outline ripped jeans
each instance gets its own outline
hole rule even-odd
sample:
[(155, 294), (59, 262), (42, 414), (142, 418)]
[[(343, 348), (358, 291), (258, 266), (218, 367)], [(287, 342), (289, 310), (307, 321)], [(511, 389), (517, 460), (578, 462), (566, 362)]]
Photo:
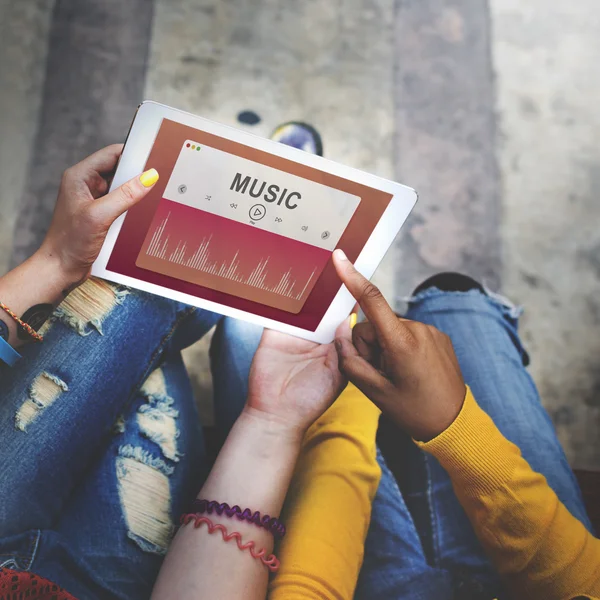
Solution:
[[(71, 294), (57, 311), (41, 345), (28, 345), (17, 368), (0, 367), (0, 566), (31, 571), (52, 580), (82, 600), (148, 599), (176, 520), (200, 488), (209, 468), (188, 377), (181, 359), (181, 351), (218, 323), (211, 349), (216, 425), (223, 440), (242, 408), (247, 394), (248, 369), (262, 332), (259, 327), (135, 291), (118, 293), (104, 282), (90, 281)], [(472, 581), (483, 589), (483, 597), (503, 597), (503, 589), (452, 489), (450, 480), (437, 461), (395, 432), (395, 453), (404, 469), (395, 470), (402, 484), (400, 489), (380, 452), (382, 479), (375, 499), (356, 599), (450, 599)], [(517, 313), (512, 307), (478, 292), (446, 293), (433, 289), (418, 295), (406, 316), (436, 326), (451, 337), (466, 381), (482, 406), (507, 438), (515, 442), (534, 469), (542, 473), (570, 511), (591, 529), (576, 482), (533, 383), (524, 367), (527, 359), (517, 333)]]
[(243, 332), (236, 332), (239, 322), (152, 295), (120, 289), (99, 280), (90, 280), (69, 295), (44, 329), (45, 342), (22, 347), (23, 358), (13, 369), (0, 366), (0, 566), (30, 571), (54, 581), (81, 600), (140, 600), (148, 598), (179, 515), (199, 491), (209, 468), (190, 383), (180, 352), (219, 323), (212, 345), (217, 427), (222, 440), (240, 412), (246, 399), (248, 366), (260, 336), (260, 328), (253, 328), (251, 348), (244, 353), (243, 372), (239, 374), (229, 351), (232, 339), (237, 353), (245, 351)]

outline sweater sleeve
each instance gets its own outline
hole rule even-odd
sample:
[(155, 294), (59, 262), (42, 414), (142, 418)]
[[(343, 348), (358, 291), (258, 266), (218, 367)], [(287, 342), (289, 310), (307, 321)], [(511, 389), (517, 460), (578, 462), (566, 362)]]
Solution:
[(317, 599), (328, 598), (339, 600), (350, 600), (353, 596), (363, 557), (364, 545), (370, 521), (371, 505), (379, 483), (381, 472), (376, 459), (375, 440), (380, 411), (353, 385), (349, 384), (336, 402), (307, 432), (286, 501), (283, 517), (287, 530), (277, 552), (282, 565), (269, 586), (269, 600)]
[(449, 428), (430, 442), (416, 444), (437, 458), (449, 474), (455, 491), (488, 555), (517, 598), (552, 600), (570, 599), (579, 596), (600, 598), (600, 540), (593, 537), (559, 500), (542, 475), (533, 471), (516, 446), (504, 438), (491, 419), (477, 404), (468, 387), (466, 398), (460, 414)]

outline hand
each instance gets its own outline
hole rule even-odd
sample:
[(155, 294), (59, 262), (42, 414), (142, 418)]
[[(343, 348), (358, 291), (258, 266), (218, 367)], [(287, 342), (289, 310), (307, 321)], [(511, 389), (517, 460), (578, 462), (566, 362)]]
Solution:
[(39, 252), (45, 258), (57, 259), (66, 279), (75, 283), (83, 281), (89, 274), (90, 269), (99, 253), (109, 228), (114, 220), (146, 196), (158, 179), (158, 174), (149, 172), (133, 179), (107, 194), (109, 183), (108, 179), (114, 170), (123, 147), (121, 143), (103, 148), (64, 172), (62, 179), (51, 225)]
[[(270, 330), (265, 330), (252, 364), (249, 379), (249, 393), (246, 410), (257, 416), (262, 416), (282, 424), (301, 437), (308, 427), (330, 406), (340, 393), (347, 382), (338, 369), (338, 357), (333, 343), (322, 345)], [(338, 336), (345, 330), (350, 331), (348, 319), (338, 329)]]
[(441, 433), (454, 421), (462, 406), (466, 392), (460, 368), (449, 337), (431, 326), (397, 317), (376, 287), (360, 274), (339, 249), (333, 254), (336, 271), (367, 317), (368, 322), (359, 324), (350, 332), (335, 339), (341, 370), (351, 381), (400, 427), (409, 433), (414, 439), (429, 441)]

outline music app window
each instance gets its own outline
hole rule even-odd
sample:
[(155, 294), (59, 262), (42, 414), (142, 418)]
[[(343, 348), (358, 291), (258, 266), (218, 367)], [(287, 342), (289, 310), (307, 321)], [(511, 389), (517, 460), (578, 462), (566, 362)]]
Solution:
[(187, 138), (181, 145), (178, 157), (153, 217), (136, 260), (138, 267), (295, 314), (300, 312), (360, 203), (360, 197), (346, 192), (210, 146)]
[(315, 331), (342, 285), (330, 258), (335, 247), (343, 248), (350, 261), (356, 260), (390, 202), (391, 194), (257, 148), (164, 118), (143, 169), (156, 168), (161, 177), (147, 196), (127, 212), (106, 267), (109, 271), (310, 331)]

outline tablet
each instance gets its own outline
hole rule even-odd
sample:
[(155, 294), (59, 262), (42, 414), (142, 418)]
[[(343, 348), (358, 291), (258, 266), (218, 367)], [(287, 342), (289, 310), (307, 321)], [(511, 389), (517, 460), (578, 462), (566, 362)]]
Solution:
[(370, 279), (417, 200), (415, 190), (322, 158), (149, 100), (138, 108), (111, 186), (111, 190), (147, 169), (156, 168), (161, 178), (146, 198), (113, 223), (91, 274), (111, 281), (321, 343), (331, 342), (337, 327), (351, 312), (354, 301), (337, 276), (331, 258), (334, 248), (341, 248), (361, 273)]

